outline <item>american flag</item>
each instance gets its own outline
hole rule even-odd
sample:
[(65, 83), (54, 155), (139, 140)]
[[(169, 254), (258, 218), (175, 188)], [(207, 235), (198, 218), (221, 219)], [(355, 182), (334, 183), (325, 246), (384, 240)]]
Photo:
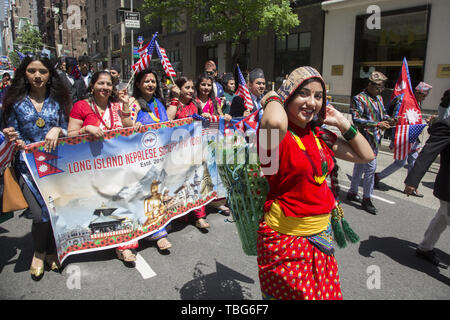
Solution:
[(426, 124), (415, 124), (413, 125), (397, 125), (397, 133), (395, 137), (395, 142), (396, 148), (394, 148), (394, 159), (405, 159), (410, 151), (412, 146), (415, 142), (420, 134), (426, 126)]
[(138, 50), (138, 52), (140, 56), (140, 58), (138, 62), (132, 65), (132, 69), (136, 72), (139, 72), (143, 70), (148, 68), (150, 65), (152, 54), (155, 47), (156, 38), (158, 33), (156, 32), (150, 42), (146, 45)]
[(2, 132), (0, 132), (0, 167), (3, 168), (10, 162), (13, 160), (15, 152), (15, 143), (11, 141), (8, 141)]
[(253, 102), (252, 100), (244, 78), (240, 69), (238, 65), (237, 67), (237, 71), (238, 87), (235, 93), (235, 95), (239, 96), (244, 100), (245, 108), (248, 110), (253, 110)]
[(159, 57), (165, 72), (168, 77), (172, 77), (176, 76), (176, 73), (173, 68), (167, 56), (164, 48), (160, 47), (157, 41), (155, 41), (155, 43), (157, 51)]

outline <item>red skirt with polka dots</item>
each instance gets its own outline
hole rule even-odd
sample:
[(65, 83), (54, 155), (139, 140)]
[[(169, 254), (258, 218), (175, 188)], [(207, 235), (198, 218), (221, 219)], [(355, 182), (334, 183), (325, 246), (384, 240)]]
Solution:
[(342, 296), (338, 272), (337, 262), (334, 256), (325, 254), (312, 244), (305, 237), (285, 235), (271, 229), (264, 220), (260, 224), (258, 232), (257, 249), (257, 256), (259, 276), (262, 294), (264, 299), (303, 300), (342, 300)]

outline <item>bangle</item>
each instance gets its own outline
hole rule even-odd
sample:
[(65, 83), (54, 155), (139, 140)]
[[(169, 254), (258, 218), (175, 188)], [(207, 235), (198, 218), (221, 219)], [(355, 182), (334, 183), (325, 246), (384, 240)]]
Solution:
[(131, 113), (130, 111), (128, 112), (121, 111), (121, 115), (124, 117), (130, 117)]
[(343, 132), (343, 137), (348, 141), (352, 140), (356, 135), (357, 135), (358, 131), (352, 124), (349, 129), (344, 133)]
[(268, 104), (269, 103), (273, 101), (278, 101), (282, 106), (283, 104), (283, 103), (280, 97), (276, 96), (271, 96), (267, 98), (262, 107), (263, 109), (264, 110)]

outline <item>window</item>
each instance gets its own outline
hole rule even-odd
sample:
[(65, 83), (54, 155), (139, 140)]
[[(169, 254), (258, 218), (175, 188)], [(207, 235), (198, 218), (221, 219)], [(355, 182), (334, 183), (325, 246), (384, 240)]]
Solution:
[(119, 34), (114, 34), (114, 50), (118, 49), (119, 47), (120, 49), (120, 41), (119, 43), (120, 37), (119, 39)]
[(274, 74), (276, 81), (282, 81), (285, 75), (289, 73), (299, 66), (310, 65), (311, 45), (311, 32), (304, 32), (300, 33), (294, 33), (284, 37), (276, 38), (275, 41), (275, 61), (276, 59)]
[[(371, 71), (375, 69), (385, 74), (388, 78), (385, 88), (393, 88), (398, 77), (399, 72), (401, 68), (403, 57), (407, 58), (412, 86), (414, 87), (423, 79), (428, 33), (428, 26), (430, 7), (428, 6), (417, 7), (381, 13), (381, 29), (368, 29), (366, 22), (368, 15), (356, 16), (354, 61), (353, 74), (352, 95), (359, 93), (366, 85)], [(383, 98), (389, 100), (392, 91), (388, 89), (383, 92)]]

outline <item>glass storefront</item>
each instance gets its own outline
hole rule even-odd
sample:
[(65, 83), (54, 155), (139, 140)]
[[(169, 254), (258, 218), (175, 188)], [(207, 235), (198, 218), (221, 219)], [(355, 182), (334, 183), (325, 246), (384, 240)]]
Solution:
[(352, 96), (357, 94), (363, 90), (366, 86), (368, 77), (373, 70), (379, 71), (385, 74), (389, 79), (386, 84), (386, 89), (383, 94), (385, 104), (387, 104), (401, 69), (403, 59), (405, 56), (408, 62), (411, 80), (413, 87), (423, 80), (424, 72), (424, 64), (426, 52), (430, 6), (423, 6), (412, 8), (381, 13), (380, 28), (369, 29), (367, 25), (367, 20), (369, 15), (356, 16), (354, 63), (352, 89)]
[(287, 36), (275, 39), (276, 42), (275, 47), (275, 64), (274, 75), (276, 82), (282, 82), (285, 76), (299, 66), (310, 65), (311, 47), (311, 32), (302, 32), (300, 33), (294, 33)]

